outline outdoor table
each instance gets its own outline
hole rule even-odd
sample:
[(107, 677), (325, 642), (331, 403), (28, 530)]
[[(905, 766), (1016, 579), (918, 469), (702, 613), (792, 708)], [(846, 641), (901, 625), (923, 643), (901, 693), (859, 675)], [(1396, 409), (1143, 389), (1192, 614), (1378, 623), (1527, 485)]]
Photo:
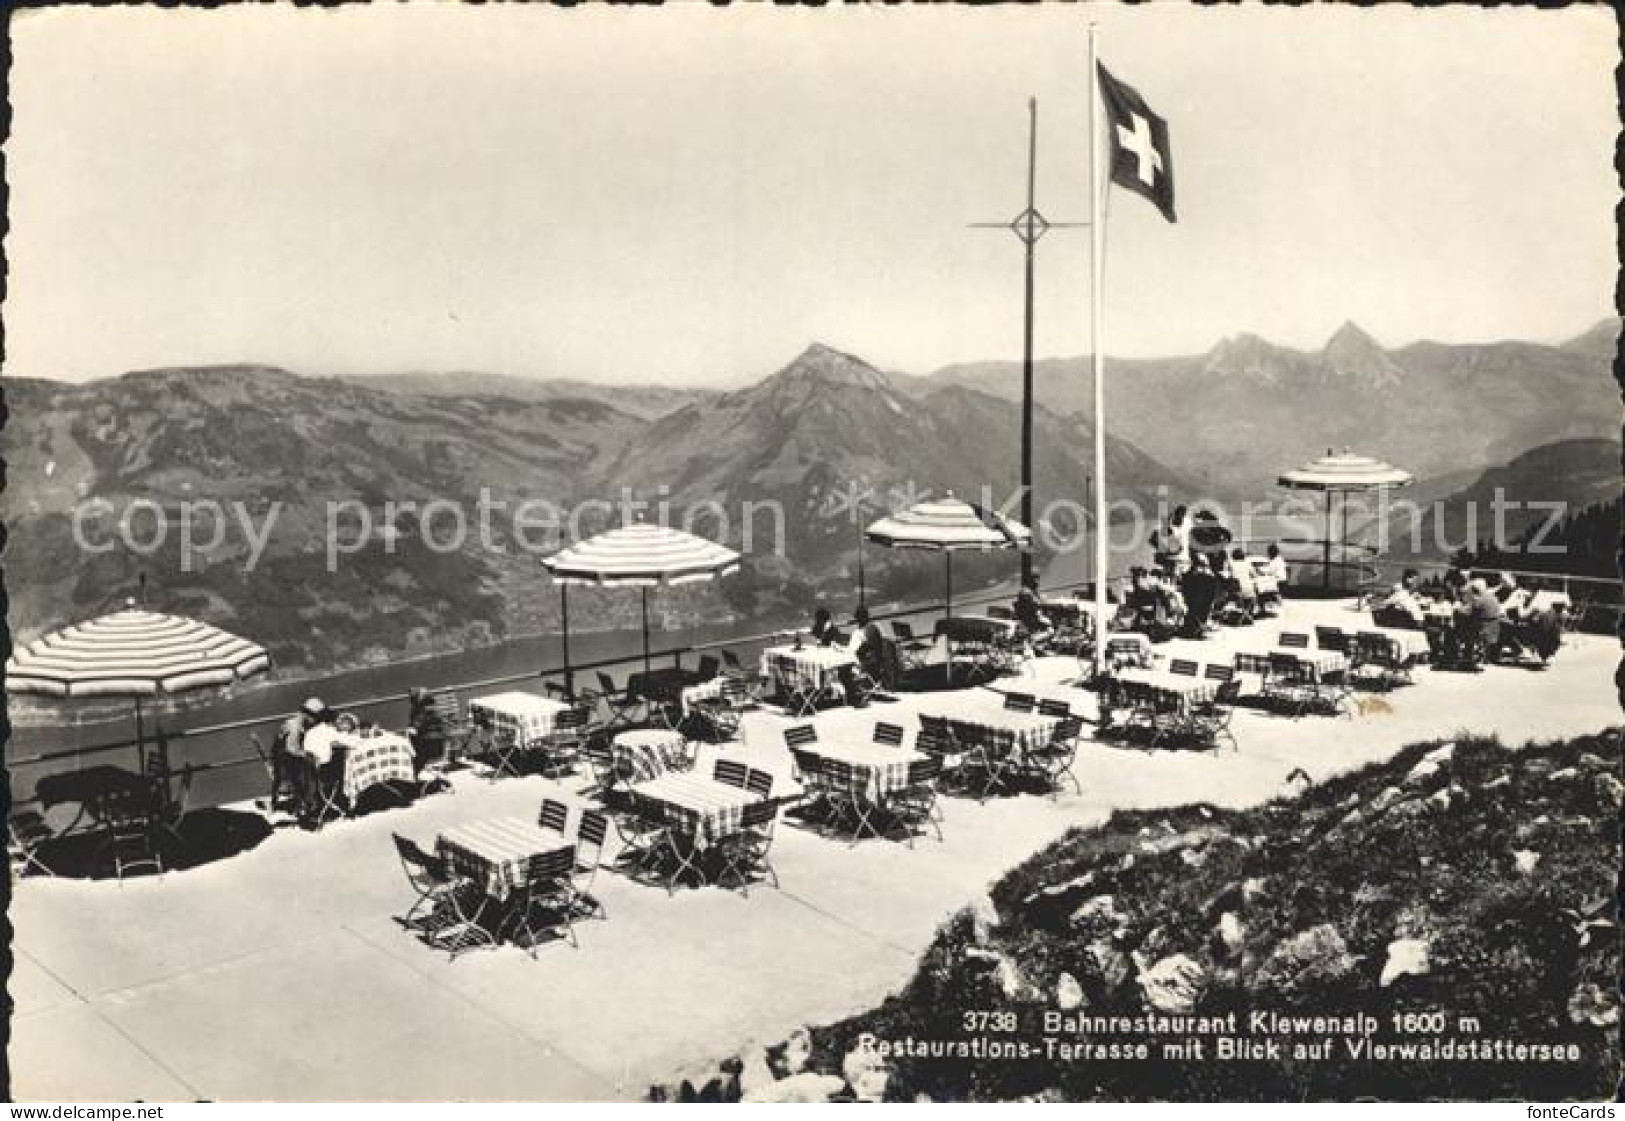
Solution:
[(497, 901), (504, 901), (526, 884), (529, 862), (532, 858), (574, 848), (574, 842), (560, 834), (545, 830), (533, 822), (518, 817), (503, 817), (474, 822), (448, 829), (437, 838), (436, 851), (448, 864), (453, 874), (467, 878), (482, 887), (486, 894)]
[(1343, 632), (1352, 640), (1356, 632), (1378, 634), (1387, 639), (1400, 659), (1404, 661), (1416, 661), (1428, 655), (1429, 647), (1425, 631), (1372, 626), (1367, 626)]
[(816, 742), (803, 749), (806, 755), (822, 760), (841, 762), (851, 767), (857, 774), (861, 788), (857, 793), (875, 805), (883, 804), (887, 795), (908, 787), (908, 774), (911, 763), (924, 761), (927, 757), (918, 751), (859, 741), (849, 742)]
[(690, 764), (685, 737), (676, 731), (667, 729), (637, 729), (618, 733), (611, 742), (611, 749), (615, 757), (616, 773), (631, 782), (647, 781), (671, 770), (686, 770)]
[(43, 810), (67, 803), (77, 804), (78, 810), (72, 822), (61, 833), (72, 833), (87, 816), (97, 826), (104, 824), (110, 808), (116, 803), (127, 803), (143, 798), (151, 799), (154, 793), (149, 780), (137, 773), (112, 764), (99, 764), (73, 771), (60, 772), (42, 777), (36, 782), (35, 795)]
[(1153, 645), (1148, 635), (1140, 632), (1118, 632), (1110, 635), (1106, 641), (1106, 658), (1109, 664), (1136, 666), (1147, 669), (1153, 662)]
[(676, 727), (686, 709), (682, 705), (682, 695), (685, 689), (700, 682), (699, 671), (676, 666), (634, 672), (628, 679), (627, 693), (629, 697), (644, 704), (646, 718), (652, 721), (658, 713), (668, 727)]
[(834, 695), (843, 667), (856, 667), (857, 659), (845, 645), (825, 646), (809, 645), (796, 648), (793, 644), (766, 648), (761, 655), (762, 674), (788, 699), (800, 698), (802, 703), (793, 705), (802, 715), (815, 708), (820, 699)]
[(954, 658), (959, 655), (966, 655), (974, 666), (989, 667), (995, 665), (1000, 651), (1012, 643), (1018, 633), (1018, 623), (1012, 619), (1001, 619), (980, 615), (955, 615), (937, 621), (934, 633), (943, 646), (948, 679), (952, 680)]
[(1139, 685), (1172, 699), (1183, 712), (1212, 701), (1217, 697), (1218, 682), (1205, 678), (1176, 674), (1162, 670), (1138, 668), (1125, 668), (1111, 675), (1115, 681)]
[(653, 704), (678, 704), (684, 689), (700, 682), (700, 676), (697, 670), (676, 666), (634, 672), (629, 678), (627, 690), (631, 696)]
[(706, 701), (718, 699), (723, 695), (728, 678), (724, 673), (709, 680), (686, 686), (680, 692), (680, 706), (685, 716), (697, 705)]
[(415, 756), (412, 745), (404, 736), (387, 732), (340, 737), (334, 745), (344, 751), (343, 793), (349, 804), (354, 806), (362, 795), (373, 786), (396, 782), (412, 784), (416, 781)]
[(509, 691), (470, 699), (467, 707), (471, 722), (493, 733), (520, 743), (542, 738), (551, 733), (554, 717), (569, 707), (567, 702), (536, 694), (520, 691)]
[(722, 839), (739, 830), (745, 806), (763, 800), (747, 789), (739, 788), (694, 773), (669, 771), (628, 787), (634, 806), (648, 818), (670, 825), (665, 842), (675, 861), (667, 882), (668, 891), (686, 871), (697, 872), (704, 881), (706, 874), (701, 864), (706, 851)]
[(719, 782), (709, 777), (687, 772), (668, 771), (653, 778), (630, 784), (629, 790), (634, 800), (676, 827), (698, 849), (704, 849), (738, 828), (740, 815), (746, 805), (761, 799), (747, 790)]
[(1237, 671), (1258, 674), (1266, 673), (1270, 654), (1288, 655), (1313, 668), (1318, 676), (1322, 677), (1348, 671), (1349, 663), (1347, 655), (1338, 651), (1296, 647), (1277, 647), (1269, 650), (1249, 649), (1238, 651), (1235, 656), (1234, 666)]
[(954, 693), (935, 694), (922, 698), (920, 714), (946, 719), (956, 740), (979, 743), (996, 740), (996, 733), (1008, 733), (1014, 737), (1011, 748), (1021, 754), (1048, 743), (1061, 719), (1036, 712), (1024, 712), (1005, 708), (1002, 694), (985, 688)]

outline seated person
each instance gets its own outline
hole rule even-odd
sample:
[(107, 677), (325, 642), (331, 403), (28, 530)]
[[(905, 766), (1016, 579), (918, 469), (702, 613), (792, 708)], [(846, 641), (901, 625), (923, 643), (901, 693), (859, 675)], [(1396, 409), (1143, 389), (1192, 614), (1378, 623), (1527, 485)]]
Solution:
[(1266, 574), (1276, 581), (1278, 590), (1283, 589), (1288, 585), (1290, 573), (1287, 563), (1278, 545), (1273, 543), (1267, 549)]
[(1209, 566), (1207, 557), (1198, 552), (1192, 559), (1192, 563), (1181, 582), (1181, 591), (1186, 605), (1185, 630), (1187, 637), (1200, 638), (1206, 633), (1211, 613), (1219, 592), (1219, 581)]
[(1544, 666), (1562, 646), (1564, 605), (1558, 603), (1549, 608), (1538, 607), (1524, 612), (1516, 619), (1509, 619), (1503, 626), (1503, 641), (1509, 652), (1527, 650), (1535, 654)]
[(1242, 614), (1249, 620), (1255, 618), (1258, 612), (1258, 594), (1251, 567), (1243, 550), (1238, 547), (1231, 554), (1226, 585), (1226, 590), (1237, 602)]
[(828, 609), (821, 606), (816, 609), (813, 623), (810, 633), (812, 638), (818, 645), (825, 646), (837, 645), (843, 642), (844, 638), (836, 627)]
[(419, 687), (411, 689), (409, 697), (408, 737), (413, 745), (416, 766), (420, 768), (425, 764), (443, 757), (447, 735), (447, 729), (442, 712), (433, 693), (428, 689)]
[(1425, 621), (1424, 610), (1418, 594), (1419, 573), (1415, 568), (1405, 570), (1400, 582), (1394, 585), (1387, 597), (1372, 610), (1373, 623), (1380, 627), (1390, 627), (1400, 629), (1422, 629)]
[(1500, 602), (1482, 580), (1474, 579), (1467, 584), (1461, 602), (1457, 607), (1455, 616), (1457, 628), (1475, 636), (1482, 644), (1488, 656), (1492, 657), (1499, 651), (1502, 627), (1505, 616)]
[[(900, 662), (895, 647), (882, 633), (878, 625), (873, 622), (866, 606), (860, 606), (855, 613), (853, 633), (848, 641), (848, 650), (857, 660), (859, 666), (876, 684), (887, 689), (895, 687), (900, 673)], [(843, 688), (859, 707), (866, 701), (851, 686), (851, 682), (843, 676)]]
[(1038, 592), (1038, 582), (1035, 574), (1025, 580), (1014, 602), (1013, 613), (1016, 620), (1025, 631), (1028, 638), (1036, 644), (1053, 636), (1054, 624), (1041, 607)]
[(287, 803), (297, 811), (307, 803), (307, 770), (304, 741), (308, 733), (327, 717), (327, 706), (319, 698), (311, 697), (304, 702), (299, 712), (285, 720), (279, 728), (271, 747), (272, 779), (271, 809), (277, 808), (279, 802)]

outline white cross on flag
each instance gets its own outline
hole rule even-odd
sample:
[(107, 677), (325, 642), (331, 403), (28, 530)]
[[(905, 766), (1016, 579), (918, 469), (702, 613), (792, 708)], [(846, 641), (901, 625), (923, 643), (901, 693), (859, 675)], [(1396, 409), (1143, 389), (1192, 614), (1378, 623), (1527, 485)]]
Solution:
[(1142, 195), (1154, 203), (1169, 222), (1175, 222), (1173, 168), (1166, 122), (1150, 110), (1135, 89), (1114, 79), (1102, 65), (1098, 69), (1104, 110), (1104, 124), (1111, 147), (1111, 181)]

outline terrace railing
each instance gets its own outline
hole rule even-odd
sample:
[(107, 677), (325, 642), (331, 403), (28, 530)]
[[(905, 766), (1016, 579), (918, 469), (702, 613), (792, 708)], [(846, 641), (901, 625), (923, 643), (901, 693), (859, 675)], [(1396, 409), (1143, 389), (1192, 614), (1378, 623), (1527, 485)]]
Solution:
[[(167, 730), (147, 740), (169, 746), (195, 744), (202, 750), (186, 753), (196, 774), (194, 804), (213, 804), (240, 799), (241, 795), (211, 798), (210, 791), (230, 786), (228, 776), (263, 764), (247, 738), (254, 733), (268, 749), (272, 735), (288, 713)], [(71, 748), (7, 757), (14, 805), (33, 803), (33, 786), (38, 777), (67, 763), (76, 766), (112, 753), (134, 751), (138, 741), (128, 736)], [(1621, 581), (1546, 573), (1515, 572), (1525, 586), (1558, 588), (1580, 603), (1607, 614), (1611, 624), (1621, 608)], [(784, 627), (773, 630), (655, 649), (652, 657), (660, 663), (681, 666), (685, 659), (728, 648), (751, 658), (790, 632)], [(433, 691), (465, 701), (471, 696), (501, 688), (565, 681), (563, 665), (550, 665), (529, 671), (435, 686)], [(383, 725), (404, 725), (409, 695), (392, 693), (340, 702), (342, 709), (371, 717)], [(930, 601), (870, 610), (874, 620), (933, 618), (947, 610), (944, 601)], [(602, 670), (642, 668), (642, 651), (570, 665), (570, 674), (577, 678)], [(1006, 585), (954, 598), (956, 610), (1007, 601), (1012, 591)], [(1430, 565), (1395, 561), (1394, 571), (1411, 566), (1425, 572), (1448, 570), (1449, 564)], [(1080, 591), (1088, 585), (1079, 582), (1051, 585), (1046, 592)]]

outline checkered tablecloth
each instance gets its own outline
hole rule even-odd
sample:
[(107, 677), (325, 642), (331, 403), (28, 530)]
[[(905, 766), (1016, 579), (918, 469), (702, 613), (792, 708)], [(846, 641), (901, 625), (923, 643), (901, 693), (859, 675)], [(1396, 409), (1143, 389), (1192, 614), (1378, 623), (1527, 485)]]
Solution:
[(1278, 647), (1270, 651), (1247, 650), (1236, 653), (1234, 665), (1238, 672), (1261, 674), (1267, 673), (1269, 654), (1289, 655), (1313, 667), (1318, 676), (1322, 676), (1347, 671), (1349, 663), (1347, 656), (1340, 652), (1322, 649)]
[(612, 750), (617, 760), (617, 774), (627, 776), (629, 781), (635, 783), (655, 778), (669, 770), (686, 768), (689, 763), (685, 738), (679, 732), (663, 729), (637, 729), (620, 733), (612, 740)]
[(537, 824), (520, 818), (504, 817), (470, 823), (447, 830), (437, 838), (436, 852), (448, 862), (454, 874), (466, 877), (483, 887), (487, 894), (500, 901), (525, 885), (528, 863), (531, 858), (574, 848), (574, 842), (556, 833), (541, 829)]
[(835, 683), (840, 667), (857, 665), (857, 658), (844, 646), (805, 646), (798, 650), (789, 645), (766, 648), (763, 652), (761, 664), (763, 676), (793, 690), (825, 688)]
[(523, 743), (545, 737), (552, 732), (554, 717), (569, 707), (565, 702), (548, 697), (520, 691), (509, 691), (468, 700), (468, 712), (474, 724), (489, 726), (497, 735)]
[(694, 706), (703, 702), (720, 698), (725, 690), (727, 678), (724, 674), (710, 680), (687, 686), (681, 690), (680, 701), (684, 714), (691, 711)]
[(635, 800), (661, 816), (691, 838), (695, 848), (706, 848), (721, 838), (738, 830), (742, 812), (747, 805), (760, 800), (756, 794), (693, 773), (668, 771), (659, 776), (630, 785), (628, 789)]
[[(1415, 661), (1429, 654), (1429, 646), (1425, 631), (1378, 627), (1373, 626), (1358, 628), (1360, 632), (1380, 634), (1388, 640), (1395, 653), (1404, 661)], [(1352, 642), (1356, 633), (1353, 629), (1344, 632)]]
[(392, 733), (382, 733), (370, 736), (344, 737), (336, 742), (345, 752), (343, 784), (345, 797), (353, 806), (365, 791), (373, 786), (390, 782), (412, 783), (416, 781), (415, 758), (411, 743), (405, 737)]
[(1123, 632), (1110, 635), (1106, 642), (1106, 659), (1109, 665), (1145, 667), (1150, 667), (1153, 657), (1153, 644), (1146, 634), (1138, 632)]
[(661, 668), (635, 672), (628, 679), (627, 691), (633, 697), (653, 703), (662, 704), (678, 702), (685, 689), (699, 683), (699, 671), (678, 666), (669, 666)]
[(1138, 668), (1126, 668), (1112, 674), (1116, 681), (1139, 685), (1176, 700), (1181, 710), (1188, 711), (1196, 706), (1212, 702), (1216, 697), (1219, 683), (1205, 678), (1176, 674), (1167, 671)]
[(821, 759), (842, 762), (853, 768), (861, 785), (861, 795), (872, 802), (882, 802), (887, 795), (908, 786), (908, 771), (911, 764), (927, 758), (917, 751), (871, 743), (845, 743), (832, 742), (815, 744), (806, 749), (807, 754)]
[(1010, 737), (1009, 749), (1024, 752), (1043, 745), (1050, 740), (1061, 718), (1003, 708), (1003, 695), (989, 690), (979, 689), (954, 693), (933, 695), (923, 701), (919, 709), (922, 714), (946, 719), (954, 736), (962, 744), (974, 742), (998, 742), (1004, 733)]

